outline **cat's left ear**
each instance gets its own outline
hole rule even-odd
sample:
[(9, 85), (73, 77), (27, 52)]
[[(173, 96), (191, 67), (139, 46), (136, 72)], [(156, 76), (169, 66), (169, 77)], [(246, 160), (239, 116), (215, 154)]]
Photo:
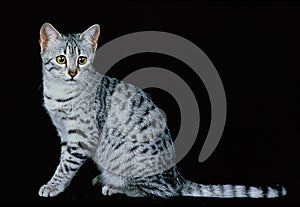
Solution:
[(95, 24), (93, 25), (86, 30), (80, 35), (80, 39), (83, 40), (85, 40), (89, 42), (89, 44), (90, 42), (94, 51), (97, 48), (98, 40), (100, 33), (100, 26), (97, 24)]

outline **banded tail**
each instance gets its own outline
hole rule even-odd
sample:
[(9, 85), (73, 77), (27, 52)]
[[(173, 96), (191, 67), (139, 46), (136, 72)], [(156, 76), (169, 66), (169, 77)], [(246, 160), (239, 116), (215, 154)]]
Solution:
[(225, 185), (206, 185), (195, 183), (189, 180), (185, 180), (183, 188), (181, 192), (183, 196), (205, 197), (228, 198), (273, 198), (285, 196), (287, 193), (284, 187), (278, 185), (275, 187), (268, 187), (270, 186), (262, 187), (247, 187), (243, 185), (233, 185), (229, 184)]

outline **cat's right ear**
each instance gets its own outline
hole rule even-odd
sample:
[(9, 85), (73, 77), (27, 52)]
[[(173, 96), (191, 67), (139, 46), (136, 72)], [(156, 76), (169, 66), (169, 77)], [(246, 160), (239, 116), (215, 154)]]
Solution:
[(41, 28), (40, 31), (40, 35), (39, 44), (40, 42), (41, 50), (43, 51), (48, 48), (49, 45), (56, 40), (56, 39), (61, 38), (61, 34), (49, 23), (44, 23)]

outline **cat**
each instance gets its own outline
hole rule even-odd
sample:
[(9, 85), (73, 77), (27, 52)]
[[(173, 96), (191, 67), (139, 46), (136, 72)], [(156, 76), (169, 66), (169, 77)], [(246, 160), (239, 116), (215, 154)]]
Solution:
[(43, 94), (43, 104), (61, 140), (61, 152), (60, 161), (52, 178), (40, 188), (39, 195), (43, 197), (53, 197), (64, 191), (70, 184), (74, 176), (87, 159), (92, 159), (101, 173), (93, 179), (92, 184), (102, 186), (102, 194), (106, 195), (121, 194), (131, 197), (150, 197), (169, 198), (177, 196), (214, 197), (221, 198), (244, 197), (259, 198), (263, 197), (272, 198), (286, 195), (286, 189), (279, 185), (273, 188), (266, 186), (265, 188), (239, 185), (206, 185), (193, 182), (183, 177), (178, 171), (175, 161), (175, 150), (165, 118), (147, 93), (131, 84), (101, 74), (94, 69), (93, 63), (100, 33), (100, 26), (96, 23), (81, 33), (60, 34), (51, 24), (46, 22), (41, 26), (39, 43), (42, 62)]

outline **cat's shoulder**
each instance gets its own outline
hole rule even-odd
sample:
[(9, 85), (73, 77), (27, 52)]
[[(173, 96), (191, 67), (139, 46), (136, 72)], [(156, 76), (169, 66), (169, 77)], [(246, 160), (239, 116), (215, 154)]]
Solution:
[(145, 91), (134, 84), (108, 75), (103, 75), (101, 78), (100, 85), (99, 83), (99, 88), (104, 88), (110, 91), (115, 94), (124, 94), (126, 97), (127, 98), (133, 97), (138, 95), (138, 96), (142, 95), (150, 99), (152, 98), (145, 92)]

